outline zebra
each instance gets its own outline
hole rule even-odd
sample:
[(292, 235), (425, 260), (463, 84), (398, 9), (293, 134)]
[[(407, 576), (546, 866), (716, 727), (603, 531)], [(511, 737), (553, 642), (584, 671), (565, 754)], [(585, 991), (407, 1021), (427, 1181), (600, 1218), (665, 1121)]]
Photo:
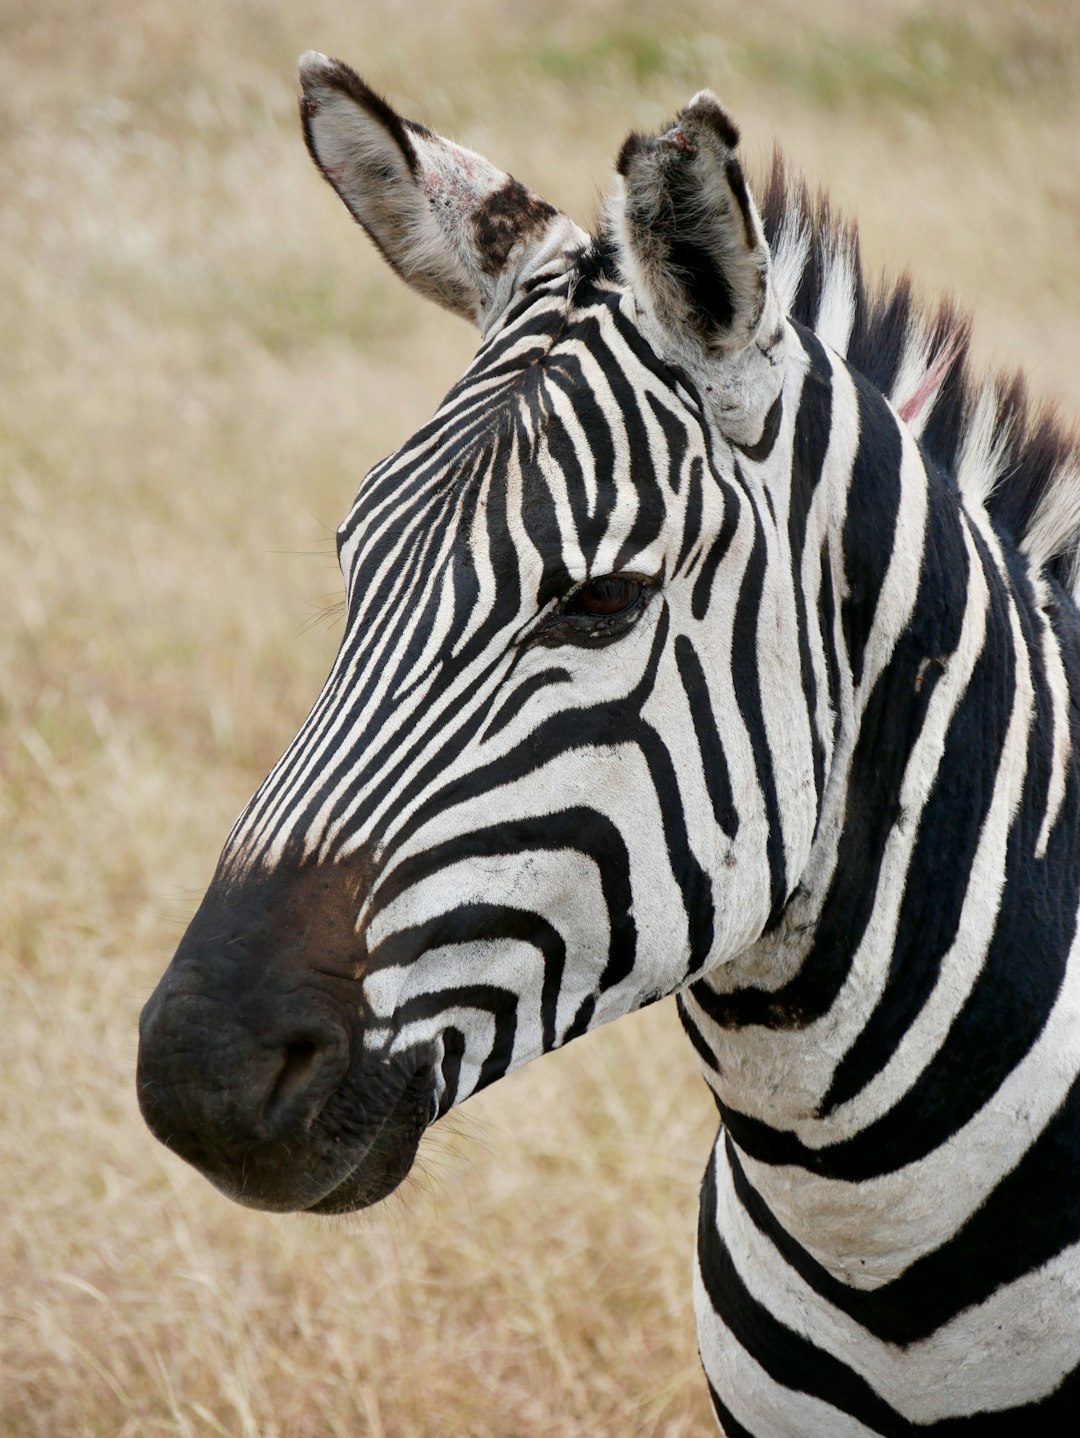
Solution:
[(348, 610), (340, 652), (308, 718), (231, 830), (209, 890), (141, 1018), (137, 1095), (152, 1131), (236, 1201), (261, 1209), (340, 1213), (380, 1201), (404, 1179), (429, 1124), (502, 1075), (608, 1021), (670, 994), (720, 1114), (702, 1189), (693, 1289), (702, 1366), (726, 1438), (1073, 1434), (1080, 1397), (1080, 461), (1074, 440), (1013, 381), (973, 377), (966, 317), (915, 303), (910, 283), (868, 285), (856, 235), (776, 159), (755, 200), (738, 154), (739, 132), (712, 92), (702, 91), (659, 134), (630, 133), (617, 158), (617, 188), (592, 235), (496, 166), (399, 114), (343, 63), (312, 52), (300, 60), (302, 126), (314, 162), (392, 267), (416, 290), (478, 325), (481, 349), (429, 422), (367, 475), (337, 537)]

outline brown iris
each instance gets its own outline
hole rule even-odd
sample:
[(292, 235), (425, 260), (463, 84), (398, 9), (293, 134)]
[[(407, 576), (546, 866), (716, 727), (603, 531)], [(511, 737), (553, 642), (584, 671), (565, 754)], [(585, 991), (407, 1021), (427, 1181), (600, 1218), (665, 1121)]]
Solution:
[(563, 610), (564, 614), (600, 617), (610, 617), (621, 613), (633, 606), (641, 596), (644, 586), (639, 580), (618, 576), (603, 576), (588, 580), (572, 596)]

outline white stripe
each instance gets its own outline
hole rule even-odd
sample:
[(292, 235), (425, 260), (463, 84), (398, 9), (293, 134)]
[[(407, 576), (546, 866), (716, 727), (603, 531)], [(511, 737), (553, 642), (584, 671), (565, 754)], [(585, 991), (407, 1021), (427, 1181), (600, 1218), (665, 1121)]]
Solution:
[(947, 1242), (1019, 1161), (1061, 1104), (1080, 1068), (1080, 942), (1074, 937), (1062, 987), (1039, 1038), (988, 1101), (957, 1133), (924, 1157), (895, 1172), (859, 1182), (823, 1178), (798, 1166), (772, 1166), (745, 1156), (743, 1167), (782, 1225), (822, 1263), (851, 1284), (869, 1288), (889, 1282), (913, 1262)]
[(855, 316), (856, 282), (856, 261), (850, 234), (839, 228), (822, 241), (824, 277), (817, 315), (813, 327), (819, 338), (841, 355), (846, 355)]
[(734, 1191), (729, 1165), (717, 1152), (717, 1222), (740, 1278), (775, 1318), (864, 1378), (894, 1408), (913, 1423), (930, 1424), (952, 1415), (1017, 1406), (1045, 1397), (1080, 1360), (1080, 1326), (1060, 1321), (1062, 1315), (1080, 1306), (1080, 1248), (1072, 1246), (1042, 1268), (996, 1290), (985, 1302), (964, 1310), (925, 1339), (902, 1346), (880, 1340), (813, 1290), (786, 1262), (751, 1220)]

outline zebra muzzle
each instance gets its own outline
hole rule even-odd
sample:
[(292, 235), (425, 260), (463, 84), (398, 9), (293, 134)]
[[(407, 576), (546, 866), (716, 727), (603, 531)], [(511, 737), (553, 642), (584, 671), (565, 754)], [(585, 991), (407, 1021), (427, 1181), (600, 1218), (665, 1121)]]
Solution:
[(257, 892), (211, 889), (166, 972), (141, 1014), (137, 1082), (140, 1107), (153, 1134), (234, 1200), (259, 1209), (335, 1212), (365, 1206), (387, 1195), (407, 1174), (432, 1111), (433, 1077), (430, 1056), (420, 1050), (392, 1055), (365, 1046), (365, 1019), (352, 948), (352, 926), (343, 922), (334, 934), (325, 922), (313, 928), (290, 926), (294, 883), (282, 878)]

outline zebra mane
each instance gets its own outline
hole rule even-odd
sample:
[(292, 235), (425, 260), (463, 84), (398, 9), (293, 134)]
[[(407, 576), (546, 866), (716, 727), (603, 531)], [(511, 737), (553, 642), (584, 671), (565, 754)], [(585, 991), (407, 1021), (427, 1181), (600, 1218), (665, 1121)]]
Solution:
[(782, 154), (776, 152), (766, 185), (757, 192), (781, 305), (794, 320), (812, 329), (887, 397), (918, 438), (926, 456), (958, 486), (967, 501), (981, 505), (1010, 536), (1036, 569), (1052, 576), (1080, 601), (1080, 438), (1061, 423), (1052, 404), (1031, 405), (1022, 374), (972, 374), (969, 319), (950, 299), (929, 308), (915, 301), (909, 274), (869, 289), (861, 262), (857, 227), (834, 214), (824, 193), (812, 197), (805, 181), (788, 173)]

